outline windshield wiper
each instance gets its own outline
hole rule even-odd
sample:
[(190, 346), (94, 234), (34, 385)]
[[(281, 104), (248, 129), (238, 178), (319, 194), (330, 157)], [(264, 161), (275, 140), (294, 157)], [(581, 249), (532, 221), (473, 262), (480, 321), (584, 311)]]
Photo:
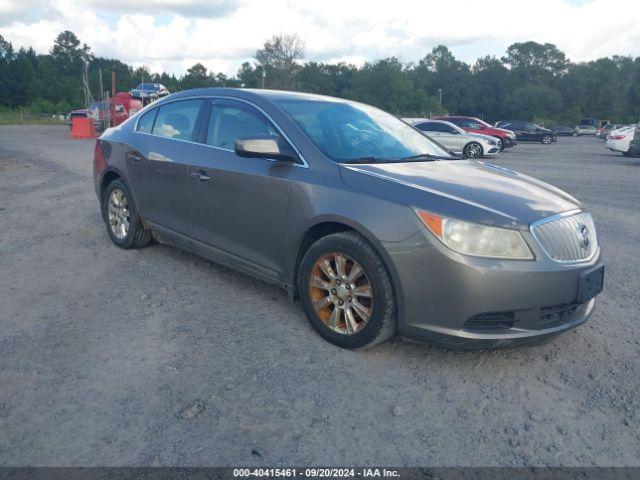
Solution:
[(443, 160), (460, 159), (464, 157), (456, 155), (448, 157), (435, 155), (426, 153), (422, 153), (424, 154), (419, 154), (406, 157), (399, 159), (400, 162), (409, 161), (433, 160)]
[(352, 159), (345, 161), (345, 163), (351, 164), (355, 164), (378, 163), (388, 163), (390, 160), (377, 157), (369, 156), (365, 156), (367, 157), (363, 157)]

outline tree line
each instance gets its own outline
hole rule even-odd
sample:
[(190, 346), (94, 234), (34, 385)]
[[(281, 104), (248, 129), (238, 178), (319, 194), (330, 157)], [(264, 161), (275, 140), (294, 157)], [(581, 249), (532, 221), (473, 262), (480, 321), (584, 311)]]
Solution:
[(640, 57), (620, 56), (601, 58), (587, 62), (572, 62), (554, 44), (530, 42), (509, 45), (503, 57), (485, 56), (471, 65), (457, 59), (445, 45), (436, 46), (418, 62), (406, 63), (395, 57), (384, 58), (357, 66), (351, 64), (304, 61), (304, 41), (294, 35), (275, 35), (256, 51), (253, 62), (244, 62), (235, 76), (212, 72), (198, 62), (181, 75), (151, 72), (145, 67), (135, 68), (116, 59), (98, 57), (70, 31), (63, 31), (55, 40), (48, 54), (39, 54), (32, 48), (15, 50), (9, 41), (0, 36), (0, 105), (12, 108), (29, 108), (32, 112), (63, 113), (83, 105), (82, 71), (84, 62), (89, 62), (89, 86), (94, 95), (99, 95), (99, 70), (105, 74), (106, 90), (110, 84), (110, 71), (116, 71), (117, 91), (128, 91), (141, 81), (162, 83), (172, 92), (192, 88), (214, 86), (287, 89), (331, 95), (365, 102), (402, 116), (421, 116), (444, 113), (475, 115), (491, 122), (500, 119), (523, 119), (556, 123), (574, 123), (584, 115), (617, 122), (636, 122), (640, 117)]

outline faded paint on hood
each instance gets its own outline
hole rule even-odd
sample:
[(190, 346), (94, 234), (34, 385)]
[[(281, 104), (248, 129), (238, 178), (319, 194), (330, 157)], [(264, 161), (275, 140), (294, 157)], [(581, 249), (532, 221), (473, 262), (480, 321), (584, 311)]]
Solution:
[(580, 202), (565, 192), (544, 182), (499, 166), (472, 160), (456, 160), (452, 161), (438, 161), (341, 165), (343, 181), (350, 187), (374, 193), (380, 186), (370, 180), (374, 177), (406, 189), (406, 199), (399, 199), (400, 192), (393, 193), (395, 201), (405, 201), (413, 206), (471, 221), (526, 229), (533, 222), (560, 213), (580, 208)]

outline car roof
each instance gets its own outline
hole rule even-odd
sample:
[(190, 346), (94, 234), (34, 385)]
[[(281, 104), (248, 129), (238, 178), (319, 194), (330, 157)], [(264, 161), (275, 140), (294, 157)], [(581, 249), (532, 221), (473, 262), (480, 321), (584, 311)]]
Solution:
[(444, 116), (439, 116), (435, 117), (435, 119), (442, 120), (444, 120), (448, 118), (457, 119), (469, 119), (480, 120), (476, 117), (469, 116), (455, 115), (442, 115)]
[(208, 87), (181, 91), (171, 95), (171, 99), (196, 96), (207, 96), (224, 95), (242, 98), (261, 98), (272, 101), (283, 100), (305, 100), (328, 101), (350, 102), (349, 100), (333, 97), (309, 93), (277, 90), (240, 88), (222, 87)]

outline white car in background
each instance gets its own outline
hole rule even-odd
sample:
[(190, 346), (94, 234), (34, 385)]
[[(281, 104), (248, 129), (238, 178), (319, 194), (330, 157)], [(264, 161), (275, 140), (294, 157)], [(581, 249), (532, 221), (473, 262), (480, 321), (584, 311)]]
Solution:
[(633, 138), (635, 129), (635, 125), (631, 125), (629, 126), (625, 126), (619, 129), (610, 132), (607, 136), (606, 147), (613, 151), (619, 152), (627, 156), (631, 155), (630, 147), (630, 143)]
[(500, 151), (499, 139), (488, 135), (467, 132), (461, 128), (450, 122), (442, 120), (431, 120), (423, 118), (404, 118), (403, 120), (426, 134), (429, 137), (455, 153), (463, 155), (469, 158), (491, 157), (497, 155)]
[(574, 136), (589, 135), (596, 135), (597, 131), (597, 130), (594, 126), (590, 125), (576, 125), (574, 129)]

